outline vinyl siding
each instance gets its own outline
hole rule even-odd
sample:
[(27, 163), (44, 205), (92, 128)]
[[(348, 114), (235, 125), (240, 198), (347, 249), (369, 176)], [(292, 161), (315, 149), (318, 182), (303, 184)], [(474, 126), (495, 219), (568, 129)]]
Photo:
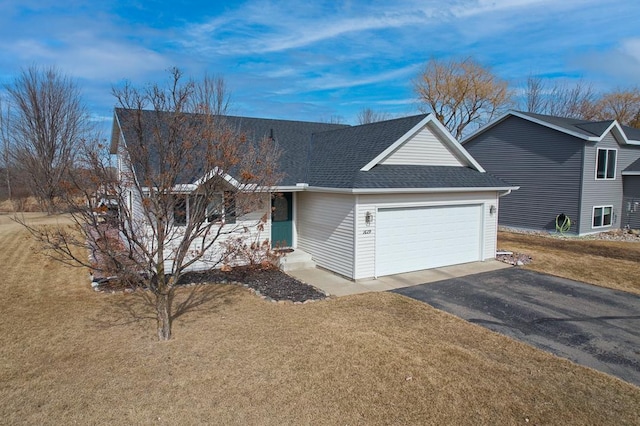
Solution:
[(633, 229), (640, 229), (640, 176), (623, 176), (623, 192), (624, 196), (622, 210), (622, 217), (623, 217), (621, 225), (623, 227), (627, 226)]
[(425, 127), (409, 139), (382, 161), (381, 164), (392, 165), (414, 165), (463, 166), (459, 159), (451, 151), (442, 140), (433, 133), (428, 127)]
[[(118, 176), (122, 192), (121, 197), (121, 201), (125, 203), (124, 207), (131, 217), (130, 226), (139, 233), (146, 225), (146, 219), (142, 204), (142, 195), (134, 183), (134, 174), (128, 156), (123, 138), (120, 135), (117, 158)], [(123, 206), (121, 204), (121, 217), (124, 217), (122, 210)]]
[[(623, 178), (621, 172), (640, 156), (640, 147), (630, 147), (618, 144), (614, 136), (609, 132), (599, 143), (586, 143), (584, 154), (584, 166), (580, 233), (584, 234), (620, 228), (623, 214)], [(616, 175), (614, 180), (606, 180), (596, 179), (596, 157), (598, 148), (617, 149)], [(612, 226), (601, 228), (593, 228), (592, 223), (593, 206), (613, 205), (613, 217)]]
[[(490, 210), (491, 205), (498, 207), (498, 194), (494, 192), (470, 193), (442, 194), (398, 194), (376, 195), (359, 195), (357, 199), (356, 214), (356, 266), (354, 275), (355, 279), (371, 278), (375, 275), (376, 216), (378, 208), (432, 206), (465, 205), (482, 205), (483, 215), (483, 221), (481, 235), (481, 260), (495, 259), (497, 231), (497, 214), (491, 215)], [(367, 211), (371, 214), (371, 223), (367, 225), (365, 219)]]
[[(225, 251), (225, 244), (229, 239), (238, 238), (242, 238), (244, 243), (249, 245), (253, 242), (261, 243), (270, 239), (271, 232), (270, 209), (270, 194), (264, 194), (260, 208), (254, 211), (238, 217), (235, 224), (224, 225), (222, 229), (223, 234), (219, 236), (216, 242), (203, 257), (188, 268), (187, 270), (191, 271), (204, 270), (222, 266), (221, 260)], [(173, 266), (173, 261), (174, 255), (171, 251), (174, 246), (168, 241), (165, 268), (169, 271)], [(229, 259), (228, 263), (232, 265), (239, 265), (249, 263), (246, 258), (240, 257), (233, 259)], [(183, 227), (177, 226), (173, 227), (174, 233), (173, 237), (179, 239)], [(191, 245), (191, 250), (196, 251), (201, 249), (202, 245), (202, 241), (198, 240)], [(257, 227), (260, 223), (261, 219), (265, 214), (268, 219), (262, 227)], [(217, 227), (213, 226), (212, 231), (214, 235), (217, 231)], [(270, 248), (269, 243), (263, 247)], [(210, 239), (206, 241), (210, 243)]]
[(555, 230), (555, 217), (562, 212), (572, 219), (572, 232), (577, 232), (581, 189), (583, 141), (579, 139), (516, 117), (511, 116), (487, 131), (466, 142), (464, 146), (486, 171), (510, 184), (521, 188), (500, 199), (501, 205), (498, 218), (500, 225), (527, 229), (544, 230)]
[(297, 246), (311, 255), (318, 266), (329, 270), (353, 279), (354, 273), (353, 263), (354, 259), (354, 230), (355, 196), (349, 195), (304, 192), (297, 195), (296, 229), (298, 238)]

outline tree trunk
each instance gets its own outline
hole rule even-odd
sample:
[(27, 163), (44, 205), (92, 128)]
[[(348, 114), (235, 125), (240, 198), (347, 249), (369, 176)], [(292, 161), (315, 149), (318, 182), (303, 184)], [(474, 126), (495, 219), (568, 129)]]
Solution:
[(159, 340), (162, 341), (170, 340), (171, 336), (171, 317), (170, 294), (160, 293), (156, 295), (157, 330)]

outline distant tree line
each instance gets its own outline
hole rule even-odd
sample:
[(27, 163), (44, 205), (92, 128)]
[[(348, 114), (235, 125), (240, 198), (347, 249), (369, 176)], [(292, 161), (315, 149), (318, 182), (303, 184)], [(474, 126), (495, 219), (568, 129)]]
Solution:
[(582, 80), (572, 84), (557, 82), (547, 82), (543, 78), (532, 75), (528, 77), (524, 89), (518, 92), (509, 86), (508, 82), (495, 75), (489, 67), (484, 66), (470, 57), (459, 60), (445, 60), (431, 59), (413, 82), (414, 89), (420, 102), (420, 109), (426, 112), (433, 112), (458, 140), (473, 127), (479, 127), (489, 122), (508, 109), (516, 109), (528, 112), (595, 121), (614, 119), (624, 125), (640, 128), (640, 87), (619, 88), (605, 93), (597, 93), (590, 84)]

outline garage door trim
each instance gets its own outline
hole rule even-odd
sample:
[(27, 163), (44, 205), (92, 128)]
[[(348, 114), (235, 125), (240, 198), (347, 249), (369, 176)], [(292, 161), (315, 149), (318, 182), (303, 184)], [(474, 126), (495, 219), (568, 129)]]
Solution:
[[(376, 224), (374, 256), (374, 269), (375, 277), (438, 267), (482, 260), (484, 255), (485, 221), (485, 203), (471, 202), (465, 200), (464, 202), (455, 202), (420, 204), (413, 203), (409, 204), (394, 203), (376, 206)], [(421, 210), (429, 210), (433, 209), (432, 214), (436, 215), (440, 214), (440, 220), (448, 220), (447, 208), (453, 209), (469, 207), (474, 209), (468, 211), (458, 210), (463, 219), (465, 214), (475, 220), (469, 222), (466, 232), (462, 229), (457, 238), (469, 235), (476, 239), (476, 243), (471, 242), (462, 246), (453, 244), (448, 247), (450, 254), (441, 253), (440, 246), (427, 245), (421, 247), (427, 250), (434, 250), (435, 257), (442, 256), (439, 262), (444, 264), (439, 264), (437, 259), (431, 264), (426, 262), (423, 267), (410, 266), (407, 271), (389, 272), (387, 268), (381, 270), (382, 263), (381, 254), (382, 256), (381, 244), (385, 243), (382, 239), (393, 235), (389, 233), (382, 235), (384, 219), (395, 220), (391, 217), (384, 217), (384, 212), (392, 210), (408, 212), (411, 221), (411, 213)], [(408, 242), (420, 245), (420, 237), (411, 241), (410, 235), (418, 236), (423, 234), (412, 234), (406, 232), (396, 234)], [(465, 253), (460, 253), (460, 263), (454, 258), (458, 255), (453, 253), (457, 247), (464, 247)], [(437, 225), (437, 221), (431, 223), (432, 228), (425, 228), (424, 232), (431, 234)], [(440, 235), (441, 240), (448, 240), (449, 236)], [(392, 232), (392, 228), (385, 228), (384, 232), (388, 231)], [(452, 240), (457, 236), (451, 235)], [(413, 216), (413, 220), (420, 219)], [(437, 219), (433, 216), (428, 219)], [(428, 239), (422, 239), (425, 243)], [(438, 212), (437, 209), (443, 209)], [(407, 263), (411, 263), (410, 259)]]

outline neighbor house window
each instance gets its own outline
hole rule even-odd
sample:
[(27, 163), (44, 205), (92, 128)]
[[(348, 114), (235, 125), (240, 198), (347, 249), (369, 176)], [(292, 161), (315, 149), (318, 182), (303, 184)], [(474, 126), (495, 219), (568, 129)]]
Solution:
[(599, 206), (593, 208), (593, 226), (594, 228), (610, 226), (612, 225), (613, 217), (613, 210), (612, 206)]
[(617, 150), (613, 149), (597, 149), (596, 179), (615, 179)]
[(207, 211), (206, 213), (208, 222), (213, 222), (224, 221), (225, 224), (229, 224), (236, 223), (236, 211), (235, 194), (231, 191), (225, 191), (222, 193), (218, 193), (211, 196), (207, 205)]

